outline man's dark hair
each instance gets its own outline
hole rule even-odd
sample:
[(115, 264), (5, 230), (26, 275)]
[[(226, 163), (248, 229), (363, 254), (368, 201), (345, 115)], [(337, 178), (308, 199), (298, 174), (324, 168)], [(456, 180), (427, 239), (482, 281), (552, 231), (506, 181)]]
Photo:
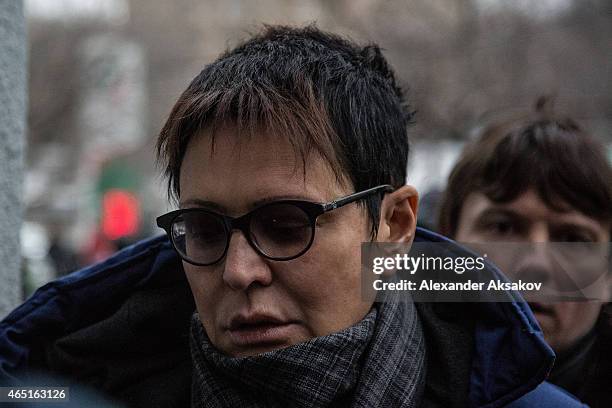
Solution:
[(488, 126), (477, 140), (467, 145), (449, 177), (447, 188), (440, 204), (439, 229), (441, 233), (452, 237), (456, 234), (463, 205), (469, 194), (476, 192), (484, 193), (493, 202), (510, 202), (530, 188), (534, 189), (546, 205), (559, 211), (569, 210), (568, 206), (602, 222), (612, 222), (612, 169), (605, 155), (604, 147), (583, 130), (576, 121), (568, 117), (557, 116), (552, 112), (551, 101), (541, 97), (536, 103), (536, 112)]
[[(187, 145), (193, 136), (204, 130), (210, 130), (214, 144), (215, 131), (224, 126), (233, 126), (241, 137), (252, 137), (258, 131), (279, 135), (289, 141), (304, 165), (310, 152), (315, 151), (328, 162), (338, 181), (358, 191), (382, 184), (390, 184), (396, 187), (404, 186), (409, 148), (406, 128), (413, 118), (392, 70), (377, 45), (360, 46), (339, 36), (324, 32), (313, 26), (298, 28), (279, 26), (266, 26), (262, 31), (237, 47), (226, 52), (202, 70), (176, 102), (158, 138), (157, 155), (168, 179), (168, 195), (176, 200), (180, 195), (179, 174)], [(372, 226), (371, 235), (375, 236), (379, 220), (380, 196), (365, 201)]]

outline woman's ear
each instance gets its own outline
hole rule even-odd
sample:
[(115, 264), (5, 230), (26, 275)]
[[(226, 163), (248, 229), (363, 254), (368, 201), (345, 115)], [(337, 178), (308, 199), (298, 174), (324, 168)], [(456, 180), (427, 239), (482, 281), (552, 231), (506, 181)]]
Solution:
[(405, 185), (391, 193), (385, 195), (381, 205), (381, 215), (377, 239), (378, 242), (386, 242), (409, 243), (413, 241), (417, 223), (416, 219), (418, 207), (418, 194), (415, 188), (409, 185)]

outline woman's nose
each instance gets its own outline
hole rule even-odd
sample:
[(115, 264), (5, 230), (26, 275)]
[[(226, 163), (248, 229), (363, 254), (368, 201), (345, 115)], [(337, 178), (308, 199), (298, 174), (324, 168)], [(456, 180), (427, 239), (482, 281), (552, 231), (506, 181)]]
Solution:
[(244, 235), (242, 231), (233, 231), (231, 236), (228, 250), (224, 261), (223, 280), (229, 287), (235, 290), (245, 290), (255, 283), (264, 286), (270, 285), (272, 281), (272, 273), (267, 262), (250, 244)]

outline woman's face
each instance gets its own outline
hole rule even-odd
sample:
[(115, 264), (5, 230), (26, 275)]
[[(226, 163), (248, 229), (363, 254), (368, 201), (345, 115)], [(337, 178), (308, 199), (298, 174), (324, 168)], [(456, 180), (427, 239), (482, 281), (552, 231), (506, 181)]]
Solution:
[[(241, 231), (233, 230), (227, 254), (219, 263), (209, 266), (197, 266), (183, 262), (201, 321), (212, 343), (221, 351), (232, 356), (247, 356), (289, 346), (343, 329), (361, 320), (370, 309), (372, 302), (362, 300), (360, 282), (360, 243), (368, 240), (369, 230), (365, 209), (354, 203), (319, 216), (313, 245), (304, 255), (289, 261), (273, 261), (260, 256), (249, 244)], [(180, 208), (202, 207), (234, 217), (241, 216), (265, 201), (290, 198), (318, 202), (327, 202), (353, 192), (349, 187), (340, 185), (326, 162), (316, 152), (309, 155), (304, 169), (292, 146), (275, 135), (261, 134), (239, 141), (232, 128), (217, 130), (214, 151), (211, 147), (211, 136), (205, 132), (193, 138), (188, 147), (182, 164), (180, 176)]]

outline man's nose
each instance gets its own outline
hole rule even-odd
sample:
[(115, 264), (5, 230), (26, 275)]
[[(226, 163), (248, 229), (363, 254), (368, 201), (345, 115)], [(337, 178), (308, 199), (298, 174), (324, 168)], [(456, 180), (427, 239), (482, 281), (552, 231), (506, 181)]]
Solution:
[(529, 233), (528, 241), (516, 244), (521, 246), (519, 259), (518, 259), (515, 278), (521, 279), (532, 282), (540, 282), (545, 283), (554, 279), (553, 275), (557, 270), (555, 258), (551, 248), (549, 234), (547, 228), (543, 227), (535, 227)]
[[(536, 223), (529, 229), (528, 236), (528, 241), (531, 243), (548, 243), (550, 240), (550, 236), (547, 224), (541, 223)], [(544, 247), (541, 244), (540, 247)]]
[(245, 290), (255, 283), (264, 286), (270, 285), (272, 281), (272, 274), (270, 269), (264, 258), (255, 251), (251, 246), (244, 235), (241, 231), (233, 231), (231, 236), (228, 250), (224, 261), (223, 280), (229, 287), (235, 290)]
[[(534, 252), (526, 254), (516, 271), (515, 279), (521, 279), (530, 282), (541, 282), (543, 283), (548, 282), (553, 278), (553, 274), (555, 269), (551, 261), (550, 255), (545, 253), (543, 248), (534, 249)], [(533, 244), (540, 247), (544, 244)]]

